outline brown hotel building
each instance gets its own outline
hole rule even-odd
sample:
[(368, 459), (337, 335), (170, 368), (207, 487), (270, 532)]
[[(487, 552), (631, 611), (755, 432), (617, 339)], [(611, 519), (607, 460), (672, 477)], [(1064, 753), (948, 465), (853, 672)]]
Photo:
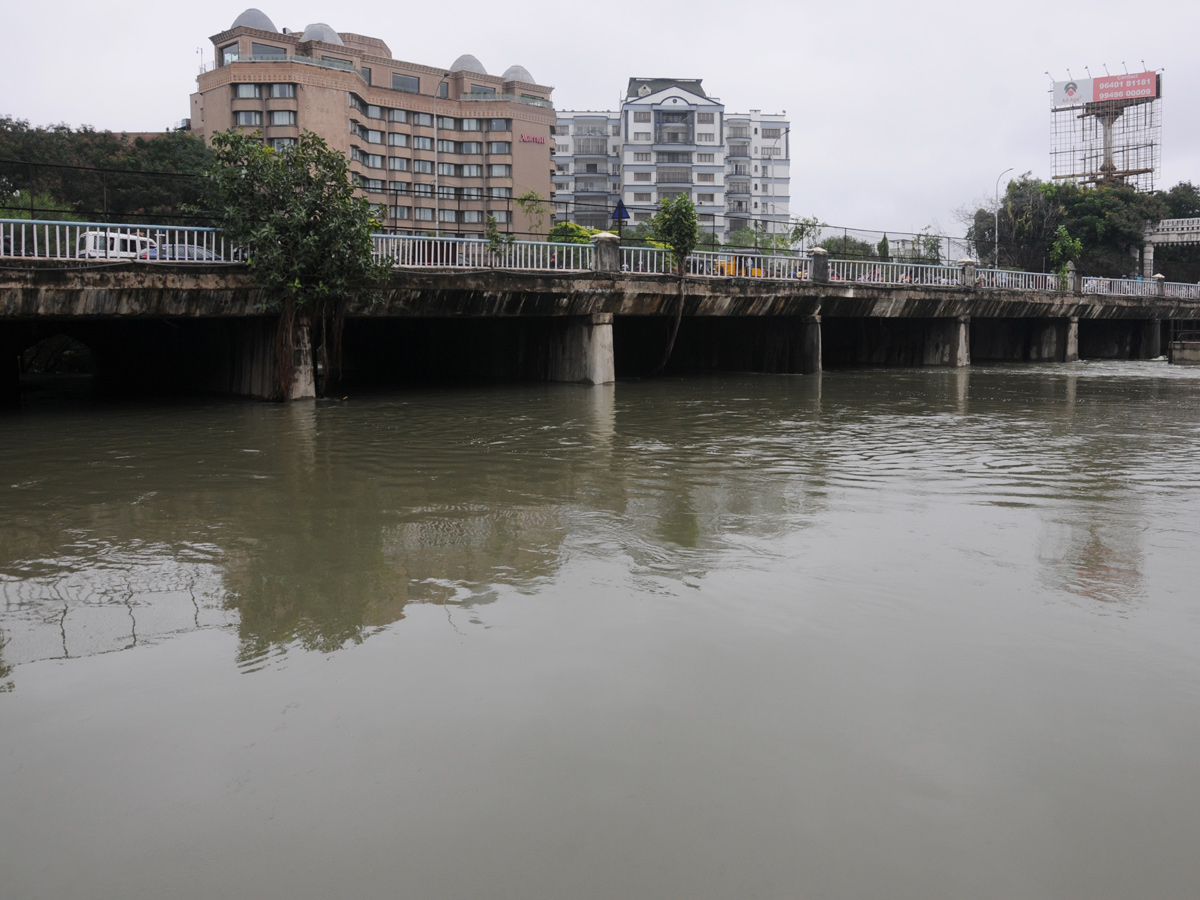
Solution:
[(309, 25), (302, 33), (278, 28), (260, 11), (252, 8), (239, 16), (230, 29), (212, 37), (216, 62), (198, 77), (198, 90), (191, 98), (191, 131), (211, 143), (212, 134), (234, 128), (261, 130), (268, 145), (279, 147), (295, 141), (303, 130), (313, 131), (348, 156), (353, 177), (372, 202), (388, 208), (388, 230), (404, 233), (482, 235), (488, 214), (495, 216), (502, 230), (527, 235), (533, 226), (513, 199), (531, 190), (547, 201), (552, 195), (551, 130), (556, 120), (549, 87), (535, 84), (525, 68), (513, 65), (500, 77), (489, 75), (473, 56), (463, 55), (446, 69), (395, 60), (382, 39), (335, 31), (326, 24)]

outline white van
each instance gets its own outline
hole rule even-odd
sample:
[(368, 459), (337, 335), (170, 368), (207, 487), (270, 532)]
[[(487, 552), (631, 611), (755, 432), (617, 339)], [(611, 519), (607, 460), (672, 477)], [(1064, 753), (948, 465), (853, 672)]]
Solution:
[(133, 259), (143, 258), (152, 253), (156, 253), (157, 243), (150, 237), (119, 232), (101, 231), (86, 231), (79, 236), (77, 256), (82, 258)]

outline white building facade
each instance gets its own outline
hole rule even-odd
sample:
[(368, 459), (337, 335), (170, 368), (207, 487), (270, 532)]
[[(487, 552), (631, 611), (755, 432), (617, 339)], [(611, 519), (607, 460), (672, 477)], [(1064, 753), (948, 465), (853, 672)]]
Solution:
[(783, 116), (752, 111), (748, 114), (727, 114), (721, 101), (705, 94), (700, 79), (631, 78), (620, 111), (558, 111), (555, 130), (554, 175), (556, 218), (595, 228), (611, 228), (618, 198), (629, 212), (631, 227), (652, 217), (660, 201), (685, 194), (694, 202), (702, 231), (724, 241), (731, 232), (750, 227), (766, 233), (786, 231), (790, 208), (789, 125)]

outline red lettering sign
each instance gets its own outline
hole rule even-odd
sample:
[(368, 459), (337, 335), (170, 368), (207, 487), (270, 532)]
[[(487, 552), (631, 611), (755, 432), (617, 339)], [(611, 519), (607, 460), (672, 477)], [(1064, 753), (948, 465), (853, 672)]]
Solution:
[(1127, 100), (1157, 97), (1157, 75), (1153, 71), (1134, 74), (1124, 74), (1094, 79), (1094, 101)]
[(547, 139), (543, 136), (536, 136), (521, 134), (520, 137), (520, 142), (527, 143), (534, 143), (545, 144)]

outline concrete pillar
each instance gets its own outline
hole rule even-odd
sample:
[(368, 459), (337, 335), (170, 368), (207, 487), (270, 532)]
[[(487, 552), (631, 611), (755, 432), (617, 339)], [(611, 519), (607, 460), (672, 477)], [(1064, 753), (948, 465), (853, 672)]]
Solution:
[(821, 317), (817, 315), (803, 318), (804, 327), (801, 366), (801, 374), (807, 374), (821, 373), (823, 367), (822, 350)]
[(812, 281), (815, 283), (829, 283), (828, 258), (828, 251), (823, 248), (818, 247), (811, 250), (812, 264)]
[(1067, 322), (1064, 346), (1063, 362), (1077, 362), (1079, 359), (1078, 342), (1079, 326), (1079, 321), (1078, 317), (1070, 317)]
[(969, 289), (974, 289), (977, 285), (977, 261), (970, 259), (963, 259), (958, 261), (958, 265), (962, 268), (962, 284)]
[(1082, 293), (1082, 278), (1076, 269), (1074, 261), (1068, 261), (1067, 266), (1067, 285), (1063, 288), (1072, 293), (1077, 294)]
[(1155, 248), (1153, 243), (1148, 243), (1144, 245), (1142, 253), (1142, 272), (1143, 278), (1148, 279), (1154, 276), (1154, 250)]
[(1161, 340), (1161, 319), (1151, 319), (1143, 324), (1141, 347), (1141, 359), (1155, 359), (1162, 355)]
[(612, 315), (605, 313), (563, 319), (555, 322), (549, 350), (549, 363), (548, 380), (593, 385), (614, 383), (615, 373)]
[(1132, 266), (1130, 271), (1135, 275), (1141, 270), (1141, 247), (1135, 244), (1130, 247), (1130, 251), (1132, 259)]
[(1028, 360), (1032, 362), (1053, 362), (1062, 361), (1064, 357), (1065, 330), (1058, 320), (1046, 319), (1034, 320), (1029, 339)]
[(594, 259), (593, 263), (594, 271), (601, 272), (620, 272), (620, 253), (618, 236), (605, 232), (597, 234), (593, 239), (594, 247)]
[(925, 332), (924, 348), (921, 359), (921, 365), (934, 366), (962, 367), (970, 364), (969, 328), (970, 316), (961, 316), (954, 319), (939, 319), (931, 320)]
[(1156, 294), (1159, 296), (1165, 296), (1165, 276), (1161, 274), (1156, 274), (1153, 276), (1156, 286)]
[(278, 324), (276, 320), (252, 320), (234, 323), (235, 332), (232, 338), (227, 372), (211, 371), (197, 382), (198, 387), (219, 392), (268, 400), (295, 400), (315, 397), (315, 380), (309, 329), (305, 323), (297, 322), (295, 326), (295, 376), (290, 395), (285, 398), (279, 397), (275, 347)]

